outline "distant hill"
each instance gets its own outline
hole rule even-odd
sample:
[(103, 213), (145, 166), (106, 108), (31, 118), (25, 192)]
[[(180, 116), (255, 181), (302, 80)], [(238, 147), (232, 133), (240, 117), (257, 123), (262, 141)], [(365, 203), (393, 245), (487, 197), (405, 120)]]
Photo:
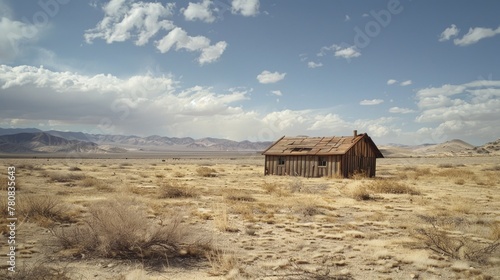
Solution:
[(500, 155), (500, 139), (495, 140), (497, 141), (487, 143), (481, 146), (475, 147), (474, 146), (473, 150), (478, 153), (483, 154)]
[(261, 151), (266, 149), (272, 142), (264, 142), (236, 141), (224, 139), (210, 138), (194, 139), (190, 137), (167, 137), (155, 135), (146, 137), (135, 136), (94, 134), (90, 134), (79, 132), (68, 132), (51, 130), (43, 132), (37, 129), (4, 129), (0, 128), (0, 153), (23, 153), (56, 152), (113, 153), (131, 151), (150, 151), (154, 152), (159, 151)]
[[(69, 132), (52, 130), (44, 132), (36, 128), (16, 129), (6, 129), (0, 128), (0, 153), (40, 153), (49, 152), (78, 153), (119, 153), (129, 151), (151, 152), (180, 151), (194, 152), (199, 151), (262, 151), (269, 147), (273, 142), (269, 141), (256, 142), (248, 141), (236, 141), (209, 137), (198, 139), (187, 137), (170, 137), (154, 135), (145, 137), (130, 135), (91, 134), (79, 132)], [(500, 139), (477, 147), (459, 139), (455, 139), (439, 144), (404, 145), (395, 143), (386, 145), (380, 145), (379, 148), (385, 157), (406, 157), (461, 156), (490, 155), (500, 155)]]
[(100, 149), (96, 143), (79, 141), (77, 140), (69, 140), (43, 132), (39, 132), (31, 133), (25, 132), (23, 133), (19, 133), (0, 136), (0, 152), (7, 153), (48, 153), (46, 152), (54, 153), (58, 152), (67, 153), (80, 152), (78, 153), (103, 152), (107, 151)]

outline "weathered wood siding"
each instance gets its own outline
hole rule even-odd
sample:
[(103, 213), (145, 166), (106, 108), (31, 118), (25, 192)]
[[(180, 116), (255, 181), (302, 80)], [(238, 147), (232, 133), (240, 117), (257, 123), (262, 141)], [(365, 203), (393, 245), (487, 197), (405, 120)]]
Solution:
[[(265, 175), (284, 175), (308, 177), (319, 177), (340, 175), (340, 166), (341, 156), (333, 155), (325, 156), (321, 156), (326, 159), (326, 166), (319, 166), (319, 162), (320, 156), (305, 155), (291, 155), (285, 156), (265, 155)], [(279, 165), (280, 158), (284, 158), (285, 164), (283, 165)]]

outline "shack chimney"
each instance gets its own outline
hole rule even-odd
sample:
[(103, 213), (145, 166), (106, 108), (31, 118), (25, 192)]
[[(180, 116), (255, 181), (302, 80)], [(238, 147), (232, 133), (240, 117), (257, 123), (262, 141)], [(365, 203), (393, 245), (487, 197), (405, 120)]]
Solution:
[(357, 137), (358, 133), (357, 135), (357, 130), (354, 130), (353, 133), (354, 137)]

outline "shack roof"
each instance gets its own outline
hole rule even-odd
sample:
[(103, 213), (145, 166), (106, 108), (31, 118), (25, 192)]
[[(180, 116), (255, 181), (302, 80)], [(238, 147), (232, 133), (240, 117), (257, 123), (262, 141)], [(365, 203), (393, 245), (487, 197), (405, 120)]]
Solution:
[(368, 135), (366, 134), (359, 134), (356, 136), (342, 136), (320, 137), (288, 137), (284, 136), (275, 142), (261, 154), (265, 155), (342, 155), (344, 154), (359, 141), (364, 138), (367, 139), (369, 144), (375, 151), (377, 158), (383, 158), (382, 154)]

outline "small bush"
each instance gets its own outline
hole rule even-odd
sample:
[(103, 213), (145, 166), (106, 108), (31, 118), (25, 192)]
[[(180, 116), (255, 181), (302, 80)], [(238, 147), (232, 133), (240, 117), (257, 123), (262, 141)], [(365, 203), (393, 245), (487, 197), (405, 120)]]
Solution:
[(188, 186), (185, 184), (176, 180), (169, 180), (161, 183), (159, 190), (159, 198), (191, 198), (199, 196), (199, 192), (193, 187)]
[(368, 184), (367, 188), (377, 193), (401, 194), (420, 195), (421, 193), (417, 190), (415, 188), (407, 186), (407, 185), (396, 180), (390, 179), (382, 179), (378, 180), (373, 180)]
[(373, 199), (373, 198), (367, 188), (363, 186), (359, 186), (357, 187), (351, 191), (350, 196), (355, 199), (358, 200), (368, 200)]
[(70, 166), (69, 171), (82, 171), (82, 169), (78, 167), (71, 167)]
[(217, 172), (215, 169), (204, 166), (203, 166), (196, 169), (196, 173), (200, 176), (205, 177), (217, 177)]
[(201, 256), (211, 248), (211, 240), (197, 230), (193, 230), (181, 222), (180, 216), (174, 216), (159, 222), (147, 219), (146, 213), (141, 206), (130, 200), (121, 200), (103, 201), (91, 205), (88, 210), (89, 216), (85, 221), (85, 225), (66, 228), (60, 228), (53, 231), (62, 246), (67, 249), (76, 249), (80, 253), (85, 253), (91, 256), (124, 259), (140, 260), (150, 262), (165, 261), (169, 258), (188, 255), (195, 256)]
[[(490, 242), (484, 242), (472, 237), (467, 231), (471, 224), (466, 220), (462, 218), (450, 219), (439, 218), (427, 216), (419, 216), (428, 225), (416, 228), (416, 237), (423, 241), (428, 248), (440, 254), (448, 256), (452, 258), (477, 262), (482, 263), (486, 262), (490, 257), (500, 250), (500, 238)], [(457, 234), (457, 230), (464, 233)]]

